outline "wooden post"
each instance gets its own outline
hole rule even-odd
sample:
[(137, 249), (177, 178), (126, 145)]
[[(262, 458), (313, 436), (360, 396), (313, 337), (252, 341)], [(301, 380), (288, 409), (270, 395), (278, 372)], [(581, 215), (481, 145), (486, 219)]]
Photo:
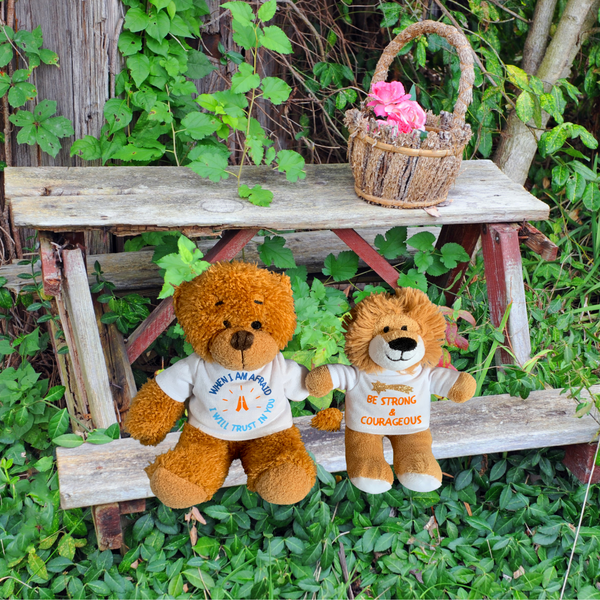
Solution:
[[(520, 226), (513, 224), (493, 224), (482, 226), (482, 243), (491, 319), (494, 326), (498, 327), (509, 305), (511, 305), (507, 328), (507, 343), (515, 356), (518, 364), (522, 365), (530, 358), (531, 346), (529, 331), (518, 233)], [(501, 350), (497, 359), (500, 364), (509, 364), (515, 361), (506, 351)]]
[(593, 471), (591, 482), (593, 484), (600, 483), (600, 467), (595, 465), (594, 460), (596, 453), (596, 442), (589, 444), (580, 444), (570, 445), (565, 447), (565, 456), (562, 462), (580, 482), (587, 484), (590, 479), (590, 475)]
[(112, 394), (110, 389), (108, 373), (100, 338), (88, 283), (88, 279), (81, 250), (63, 250), (64, 279), (63, 285), (66, 314), (60, 314), (64, 329), (70, 327), (72, 331), (69, 351), (81, 377), (81, 383), (85, 391), (94, 426), (102, 428), (108, 427), (117, 421)]
[(336, 234), (339, 238), (379, 275), (387, 283), (394, 289), (398, 287), (397, 281), (400, 274), (390, 265), (388, 261), (375, 250), (353, 229), (332, 229), (331, 231)]
[[(141, 323), (129, 337), (125, 346), (130, 363), (134, 362), (149, 345), (168, 327), (175, 317), (173, 307), (173, 297), (167, 297), (159, 305), (145, 321)], [(221, 238), (205, 256), (205, 261), (213, 263), (220, 261), (233, 259), (254, 236), (259, 229), (244, 229), (242, 230), (228, 230), (224, 232)]]

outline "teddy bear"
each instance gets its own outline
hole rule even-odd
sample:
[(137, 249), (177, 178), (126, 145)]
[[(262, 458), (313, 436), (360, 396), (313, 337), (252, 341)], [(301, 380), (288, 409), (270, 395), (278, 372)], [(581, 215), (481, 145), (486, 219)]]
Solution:
[[(372, 494), (383, 493), (391, 488), (394, 474), (384, 458), (382, 438), (387, 437), (392, 445), (394, 470), (400, 482), (408, 489), (420, 492), (432, 491), (441, 485), (442, 471), (432, 452), (432, 438), (429, 427), (431, 393), (459, 403), (469, 400), (475, 392), (476, 382), (470, 374), (436, 366), (441, 356), (445, 330), (445, 318), (422, 291), (410, 288), (397, 288), (394, 294), (383, 293), (373, 294), (355, 305), (344, 321), (346, 354), (352, 366), (337, 364), (322, 365), (310, 372), (305, 383), (312, 396), (322, 397), (332, 389), (346, 389), (345, 410), (345, 444), (348, 477), (357, 488)], [(333, 431), (339, 430), (343, 416), (339, 410), (329, 408), (317, 414), (311, 424), (318, 429)]]
[(243, 262), (221, 262), (214, 264), (193, 280), (181, 284), (174, 293), (174, 312), (194, 352), (163, 371), (142, 387), (134, 399), (125, 423), (126, 430), (144, 445), (155, 445), (161, 442), (182, 415), (187, 401), (188, 417), (176, 447), (159, 456), (146, 469), (153, 493), (170, 508), (186, 508), (209, 500), (223, 484), (233, 460), (239, 458), (247, 475), (247, 487), (269, 502), (277, 504), (292, 504), (304, 499), (315, 483), (316, 469), (302, 442), (299, 430), (293, 424), (289, 401), (303, 401), (309, 394), (304, 384), (308, 369), (284, 358), (281, 352), (295, 333), (296, 321), (290, 278)]

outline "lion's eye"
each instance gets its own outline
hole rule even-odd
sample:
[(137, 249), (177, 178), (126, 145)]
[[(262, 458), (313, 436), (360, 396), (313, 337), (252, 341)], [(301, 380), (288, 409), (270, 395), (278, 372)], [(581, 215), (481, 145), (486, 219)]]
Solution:
[(384, 327), (383, 331), (384, 333), (388, 333), (390, 329), (387, 325), (386, 327)]
[(409, 330), (408, 329), (406, 325), (404, 326), (403, 327), (402, 325), (401, 330), (405, 331)]
[(224, 304), (224, 301), (222, 300), (218, 301), (217, 301), (215, 305), (215, 306), (219, 306)]
[(225, 328), (229, 328), (231, 327), (231, 323), (227, 320), (223, 322), (223, 324)]

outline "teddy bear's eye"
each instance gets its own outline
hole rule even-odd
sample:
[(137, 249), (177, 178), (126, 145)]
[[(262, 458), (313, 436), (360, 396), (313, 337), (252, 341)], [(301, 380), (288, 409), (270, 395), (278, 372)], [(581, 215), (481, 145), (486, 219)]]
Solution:
[(261, 305), (263, 304), (263, 302), (259, 300), (254, 300), (254, 303)]
[(231, 323), (227, 320), (223, 322), (223, 324), (225, 328), (229, 328), (231, 327)]
[(221, 300), (217, 302), (216, 302), (215, 306), (219, 306), (224, 304), (224, 302), (225, 301)]
[(408, 327), (407, 329), (407, 326), (403, 326), (402, 325), (401, 330), (406, 331), (407, 331)]
[(262, 326), (261, 322), (257, 321), (255, 321), (251, 323), (251, 327), (256, 330), (259, 330)]
[(383, 332), (385, 333), (389, 332), (390, 329), (387, 325), (385, 328), (384, 326)]

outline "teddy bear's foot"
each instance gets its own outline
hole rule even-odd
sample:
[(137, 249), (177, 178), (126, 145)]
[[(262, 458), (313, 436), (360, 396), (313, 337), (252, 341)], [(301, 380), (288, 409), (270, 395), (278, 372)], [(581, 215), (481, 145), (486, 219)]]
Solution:
[(292, 463), (286, 462), (270, 468), (263, 472), (257, 479), (255, 485), (256, 492), (267, 502), (279, 505), (285, 505), (294, 504), (304, 499), (311, 489), (314, 484), (314, 476), (298, 465)]
[(362, 477), (351, 477), (350, 480), (353, 485), (364, 492), (372, 494), (381, 494), (391, 489), (392, 485), (387, 480), (374, 479), (366, 477)]
[(402, 485), (408, 489), (418, 492), (427, 492), (435, 490), (441, 486), (441, 481), (432, 475), (416, 473), (405, 473), (399, 476), (399, 480)]
[(205, 502), (209, 499), (208, 493), (200, 486), (194, 484), (182, 478), (163, 467), (158, 467), (153, 472), (150, 478), (150, 486), (154, 494), (162, 503), (171, 508), (178, 509), (188, 508), (195, 505)]

